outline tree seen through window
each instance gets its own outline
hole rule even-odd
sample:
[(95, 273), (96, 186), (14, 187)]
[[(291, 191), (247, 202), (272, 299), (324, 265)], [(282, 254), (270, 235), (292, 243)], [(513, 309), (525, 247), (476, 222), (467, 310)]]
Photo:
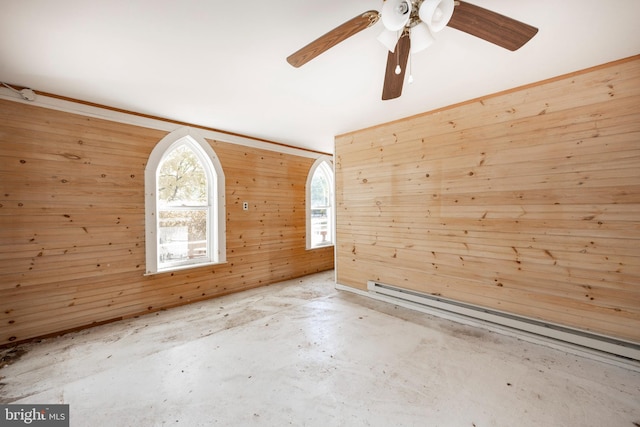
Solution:
[(209, 207), (208, 179), (201, 161), (193, 150), (187, 144), (181, 144), (169, 152), (163, 159), (159, 167), (157, 176), (159, 235), (159, 246), (158, 261), (160, 266), (209, 257), (207, 244)]

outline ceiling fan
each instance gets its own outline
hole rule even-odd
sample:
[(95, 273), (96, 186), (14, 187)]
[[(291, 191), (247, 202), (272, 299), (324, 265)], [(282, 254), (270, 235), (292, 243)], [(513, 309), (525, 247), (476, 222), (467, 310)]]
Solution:
[(512, 51), (517, 50), (531, 39), (539, 30), (535, 27), (464, 1), (450, 0), (385, 0), (380, 12), (372, 10), (363, 13), (340, 25), (287, 57), (287, 62), (295, 67), (299, 67), (350, 37), (382, 20), (384, 29), (377, 39), (389, 49), (382, 95), (383, 100), (398, 98), (402, 93), (405, 71), (409, 55), (425, 49), (435, 40), (433, 34), (448, 26), (467, 33)]

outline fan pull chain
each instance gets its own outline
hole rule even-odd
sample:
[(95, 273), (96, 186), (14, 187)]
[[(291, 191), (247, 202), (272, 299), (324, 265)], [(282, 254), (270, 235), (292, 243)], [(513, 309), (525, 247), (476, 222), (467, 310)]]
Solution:
[[(401, 73), (402, 71), (400, 66), (399, 63), (399, 52), (397, 46), (394, 52), (394, 57), (395, 55), (397, 65), (396, 66), (394, 71), (396, 75), (402, 74)], [(401, 33), (399, 38), (398, 36), (398, 43), (402, 35)]]
[(413, 83), (414, 79), (413, 80), (412, 69), (412, 55), (410, 55), (409, 58), (409, 73), (408, 82), (409, 84)]

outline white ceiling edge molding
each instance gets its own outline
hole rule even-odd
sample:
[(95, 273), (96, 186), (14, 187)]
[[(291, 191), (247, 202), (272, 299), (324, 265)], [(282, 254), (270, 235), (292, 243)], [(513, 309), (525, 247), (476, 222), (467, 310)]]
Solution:
[(207, 139), (275, 152), (316, 159), (331, 154), (311, 151), (273, 142), (269, 142), (212, 130), (197, 125), (173, 123), (169, 119), (151, 118), (114, 110), (48, 96), (36, 93), (35, 100), (31, 101), (25, 99), (17, 93), (5, 87), (0, 87), (0, 99), (37, 106), (54, 110), (131, 125), (170, 132), (186, 127), (197, 129), (200, 135)]

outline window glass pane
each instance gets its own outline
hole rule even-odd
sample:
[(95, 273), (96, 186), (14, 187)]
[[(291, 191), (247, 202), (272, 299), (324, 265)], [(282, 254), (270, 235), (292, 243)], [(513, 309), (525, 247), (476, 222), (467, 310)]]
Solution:
[(318, 168), (315, 172), (311, 184), (311, 207), (325, 207), (330, 205), (330, 192), (329, 181), (322, 168)]
[(309, 183), (308, 193), (310, 208), (309, 217), (308, 244), (310, 248), (333, 245), (333, 223), (332, 192), (333, 172), (331, 166), (325, 159), (316, 163), (313, 174)]
[(166, 135), (156, 146), (149, 157), (145, 170), (145, 206), (148, 210), (145, 215), (146, 273), (151, 274), (209, 264), (226, 262), (224, 186), (224, 172), (209, 142), (197, 135), (191, 135), (188, 129), (183, 128)]
[(329, 230), (329, 212), (327, 208), (313, 208), (311, 214), (311, 242), (312, 246), (316, 246), (331, 243), (331, 236)]
[(207, 209), (163, 209), (158, 211), (159, 217), (159, 232), (158, 259), (160, 266), (166, 266), (167, 264), (180, 263), (207, 258), (207, 213)]
[(170, 152), (162, 162), (158, 170), (158, 204), (161, 206), (206, 206), (208, 202), (207, 177), (203, 167), (195, 153), (187, 145), (181, 145)]

